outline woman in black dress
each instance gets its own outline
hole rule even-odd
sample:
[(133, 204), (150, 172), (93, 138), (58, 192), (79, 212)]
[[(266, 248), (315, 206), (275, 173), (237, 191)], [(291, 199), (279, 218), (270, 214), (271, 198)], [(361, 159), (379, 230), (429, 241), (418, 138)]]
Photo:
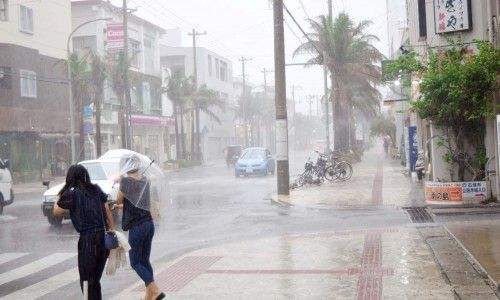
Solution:
[(62, 216), (69, 210), (71, 220), (76, 230), (80, 235), (78, 243), (78, 266), (80, 278), (80, 284), (83, 292), (83, 282), (88, 282), (88, 300), (98, 300), (102, 299), (100, 280), (104, 269), (109, 252), (105, 247), (104, 237), (106, 228), (113, 230), (115, 229), (112, 215), (107, 203), (107, 195), (96, 185), (91, 183), (90, 177), (87, 170), (82, 165), (73, 165), (68, 170), (65, 185), (59, 194), (59, 199), (54, 206), (53, 212), (55, 216)]

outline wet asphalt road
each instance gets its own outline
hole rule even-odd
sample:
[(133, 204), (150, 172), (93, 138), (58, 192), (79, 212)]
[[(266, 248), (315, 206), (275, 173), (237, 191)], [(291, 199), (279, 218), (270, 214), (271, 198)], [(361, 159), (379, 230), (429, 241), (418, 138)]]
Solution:
[[(169, 188), (172, 199), (167, 203), (163, 223), (157, 228), (153, 248), (153, 261), (169, 260), (190, 251), (208, 246), (237, 241), (288, 234), (349, 229), (358, 229), (409, 224), (409, 220), (403, 211), (393, 209), (340, 211), (332, 209), (316, 209), (301, 207), (288, 207), (274, 203), (269, 200), (269, 195), (277, 189), (275, 176), (240, 178), (235, 178), (232, 171), (221, 162), (169, 173)], [(40, 194), (24, 194), (18, 196), (14, 205), (6, 208), (5, 215), (0, 221), (0, 253), (13, 252), (29, 253), (18, 259), (0, 265), (0, 274), (19, 268), (29, 262), (46, 257), (54, 253), (76, 253), (77, 235), (69, 221), (65, 221), (61, 228), (50, 227), (40, 211)], [(0, 280), (0, 297), (61, 273), (76, 266), (76, 256), (60, 263), (52, 264), (40, 271), (18, 279), (4, 283)], [(120, 272), (114, 277), (103, 276), (104, 296), (115, 295), (130, 284), (137, 281), (136, 275), (130, 270)], [(73, 282), (46, 295), (41, 299), (74, 299), (80, 296), (77, 283)], [(293, 161), (290, 169), (297, 170), (303, 165), (304, 156), (300, 159)]]

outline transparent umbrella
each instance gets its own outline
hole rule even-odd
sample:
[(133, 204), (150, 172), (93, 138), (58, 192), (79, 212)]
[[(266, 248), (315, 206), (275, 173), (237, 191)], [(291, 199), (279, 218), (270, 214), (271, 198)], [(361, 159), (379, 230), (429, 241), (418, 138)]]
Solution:
[(120, 158), (120, 167), (121, 185), (120, 189), (126, 199), (137, 208), (150, 212), (155, 222), (161, 219), (161, 211), (162, 203), (166, 201), (168, 196), (166, 177), (164, 173), (156, 163), (145, 155), (133, 152), (125, 154)]

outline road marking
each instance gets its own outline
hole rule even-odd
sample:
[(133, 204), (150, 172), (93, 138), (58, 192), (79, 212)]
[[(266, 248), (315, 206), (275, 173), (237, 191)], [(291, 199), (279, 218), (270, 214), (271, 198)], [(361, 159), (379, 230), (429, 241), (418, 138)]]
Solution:
[(29, 253), (19, 253), (15, 252), (13, 253), (4, 253), (0, 254), (0, 265), (16, 259), (26, 255)]
[(11, 221), (17, 220), (17, 217), (16, 216), (8, 215), (0, 215), (0, 223)]
[(39, 282), (30, 286), (7, 295), (2, 298), (2, 300), (30, 299), (36, 299), (43, 296), (64, 286), (71, 283), (79, 280), (78, 268), (74, 268)]
[(75, 253), (56, 253), (23, 266), (4, 273), (0, 274), (0, 285), (22, 278), (45, 269), (64, 261), (75, 256)]

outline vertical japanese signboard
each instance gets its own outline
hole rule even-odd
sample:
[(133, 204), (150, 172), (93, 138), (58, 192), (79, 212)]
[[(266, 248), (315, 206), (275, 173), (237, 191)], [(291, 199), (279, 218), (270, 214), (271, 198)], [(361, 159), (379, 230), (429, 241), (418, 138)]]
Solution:
[(106, 35), (107, 41), (106, 48), (108, 52), (118, 52), (123, 50), (124, 46), (124, 31), (123, 24), (121, 23), (108, 23), (107, 26), (106, 31)]
[(434, 7), (435, 29), (437, 34), (446, 33), (459, 31), (472, 30), (472, 21), (471, 0), (434, 0)]

